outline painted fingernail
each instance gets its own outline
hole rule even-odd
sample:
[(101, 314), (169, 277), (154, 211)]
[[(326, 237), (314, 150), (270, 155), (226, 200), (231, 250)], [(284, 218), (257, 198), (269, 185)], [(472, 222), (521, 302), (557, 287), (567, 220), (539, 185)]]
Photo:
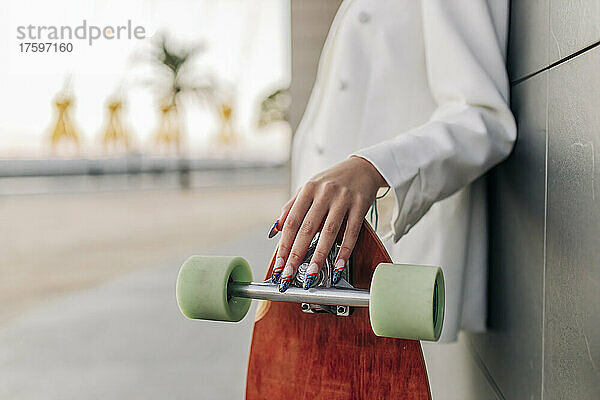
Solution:
[(333, 284), (337, 284), (340, 280), (341, 279), (341, 275), (345, 267), (345, 261), (341, 259), (338, 259), (334, 266), (333, 279), (332, 277)]
[(276, 284), (279, 283), (279, 280), (281, 276), (284, 266), (284, 259), (280, 257), (278, 257), (275, 262), (273, 269), (273, 271), (271, 281)]
[(311, 263), (307, 269), (304, 281), (303, 289), (308, 290), (312, 285), (318, 274), (318, 265), (315, 263)]
[(281, 292), (285, 292), (288, 288), (290, 285), (291, 281), (293, 277), (293, 272), (291, 266), (287, 265), (283, 271), (279, 288), (280, 293)]
[(279, 231), (278, 224), (279, 224), (279, 220), (276, 220), (273, 225), (270, 231), (269, 232), (268, 236), (269, 238), (273, 238)]

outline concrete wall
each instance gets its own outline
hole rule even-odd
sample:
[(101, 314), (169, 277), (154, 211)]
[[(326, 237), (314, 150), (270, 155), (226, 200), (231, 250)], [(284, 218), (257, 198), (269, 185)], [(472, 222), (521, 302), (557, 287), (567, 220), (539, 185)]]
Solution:
[(292, 80), (290, 89), (293, 101), (289, 113), (289, 117), (293, 130), (297, 127), (307, 103), (315, 80), (318, 62), (326, 35), (337, 10), (342, 0), (291, 0), (292, 56)]
[(509, 53), (509, 69), (512, 82), (512, 107), (518, 120), (519, 136), (514, 152), (508, 160), (491, 173), (490, 186), (491, 251), (490, 258), (490, 332), (485, 335), (468, 335), (475, 355), (480, 358), (500, 396), (507, 399), (600, 399), (600, 317), (596, 310), (600, 303), (600, 161), (600, 104), (600, 46), (593, 47), (600, 39), (600, 3), (596, 0), (566, 1), (550, 0), (516, 0), (512, 2)]

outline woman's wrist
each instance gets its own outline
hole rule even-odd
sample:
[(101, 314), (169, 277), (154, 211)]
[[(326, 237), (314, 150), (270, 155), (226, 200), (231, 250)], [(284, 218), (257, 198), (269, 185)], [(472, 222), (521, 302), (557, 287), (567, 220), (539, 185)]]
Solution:
[(378, 187), (389, 187), (388, 183), (373, 164), (364, 158), (359, 156), (353, 155), (349, 157), (351, 160), (355, 160), (360, 163), (362, 170), (371, 177), (372, 180), (376, 183)]

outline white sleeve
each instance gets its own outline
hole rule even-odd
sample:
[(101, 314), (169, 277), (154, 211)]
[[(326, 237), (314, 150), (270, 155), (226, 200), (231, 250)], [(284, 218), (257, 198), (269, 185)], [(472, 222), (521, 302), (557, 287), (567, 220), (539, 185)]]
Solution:
[[(396, 201), (392, 226), (394, 240), (398, 241), (429, 209), (434, 202), (449, 196), (478, 178), (510, 153), (516, 137), (516, 126), (508, 104), (509, 84), (504, 59), (506, 35), (497, 33), (494, 23), (507, 24), (508, 7), (500, 8), (500, 15), (495, 20), (486, 0), (422, 0), (422, 11), (427, 71), (430, 89), (438, 106), (427, 123), (353, 154), (367, 160), (375, 166), (393, 190)], [(506, 5), (506, 0), (494, 0)]]

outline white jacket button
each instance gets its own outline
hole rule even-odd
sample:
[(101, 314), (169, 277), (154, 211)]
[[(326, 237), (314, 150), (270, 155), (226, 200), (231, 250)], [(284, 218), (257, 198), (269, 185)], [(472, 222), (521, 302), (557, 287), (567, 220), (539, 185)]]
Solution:
[(358, 18), (359, 22), (364, 24), (365, 23), (369, 22), (370, 18), (370, 15), (367, 13), (363, 11), (361, 11), (358, 16)]
[(348, 86), (348, 84), (346, 80), (341, 79), (339, 82), (339, 90), (342, 91), (346, 90)]

